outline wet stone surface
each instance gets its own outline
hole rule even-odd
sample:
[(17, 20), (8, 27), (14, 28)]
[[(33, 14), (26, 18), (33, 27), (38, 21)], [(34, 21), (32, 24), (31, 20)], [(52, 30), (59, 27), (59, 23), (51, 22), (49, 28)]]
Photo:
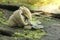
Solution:
[(55, 20), (54, 18), (54, 21), (48, 21), (47, 23), (47, 21), (44, 23), (42, 24), (46, 27), (44, 29), (46, 32), (46, 36), (43, 37), (39, 40), (60, 40), (60, 20), (59, 22), (60, 18), (59, 20)]

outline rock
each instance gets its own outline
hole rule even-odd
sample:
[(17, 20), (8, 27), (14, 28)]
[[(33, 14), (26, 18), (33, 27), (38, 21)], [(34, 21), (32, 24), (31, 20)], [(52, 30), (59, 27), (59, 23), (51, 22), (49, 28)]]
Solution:
[(36, 20), (38, 21), (33, 22), (33, 20), (31, 23), (33, 28), (36, 29), (44, 28), (44, 26), (42, 26), (40, 21)]
[(34, 27), (32, 28), (39, 29), (44, 28), (44, 26), (40, 25), (36, 25), (31, 27)]

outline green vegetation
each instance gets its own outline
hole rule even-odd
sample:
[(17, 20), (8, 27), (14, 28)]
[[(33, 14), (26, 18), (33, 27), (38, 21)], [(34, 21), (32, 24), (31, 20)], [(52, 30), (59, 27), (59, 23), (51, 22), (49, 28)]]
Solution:
[(36, 18), (32, 18), (32, 21), (36, 21), (37, 19)]
[(7, 20), (4, 18), (6, 18), (4, 13), (1, 11), (0, 12), (0, 23), (5, 24), (7, 24)]
[(28, 38), (41, 38), (44, 34), (45, 36), (45, 33), (43, 29), (37, 30), (28, 30), (20, 29), (21, 32), (19, 32), (21, 33), (17, 32), (12, 36), (17, 37)]
[(11, 4), (20, 5), (24, 5), (28, 7), (29, 8), (34, 9), (39, 7), (42, 6), (48, 5), (52, 2), (54, 1), (52, 0), (0, 0), (0, 3), (7, 4)]

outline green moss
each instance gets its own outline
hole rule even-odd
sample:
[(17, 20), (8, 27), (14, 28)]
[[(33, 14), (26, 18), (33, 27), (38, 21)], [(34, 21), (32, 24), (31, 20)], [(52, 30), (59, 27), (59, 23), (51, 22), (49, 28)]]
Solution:
[(5, 19), (1, 18), (0, 19), (0, 23), (5, 24), (7, 24), (7, 21)]
[(0, 12), (0, 23), (5, 24), (7, 24), (7, 20), (5, 19), (5, 15), (1, 10)]
[(36, 21), (37, 19), (36, 18), (32, 18), (32, 21)]
[(20, 32), (16, 32), (13, 36), (17, 37), (28, 38), (41, 38), (44, 34), (45, 36), (45, 32), (41, 30), (43, 30), (44, 29), (36, 30), (27, 30), (21, 29), (23, 30), (20, 29), (21, 32), (19, 33)]

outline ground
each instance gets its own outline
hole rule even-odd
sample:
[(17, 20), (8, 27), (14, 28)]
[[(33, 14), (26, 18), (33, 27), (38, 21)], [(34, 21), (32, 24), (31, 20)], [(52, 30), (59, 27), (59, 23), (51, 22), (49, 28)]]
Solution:
[(41, 38), (41, 40), (60, 40), (60, 18), (59, 20), (57, 19), (51, 19), (49, 22), (49, 20), (44, 23), (45, 28), (44, 28), (47, 34), (47, 35)]
[[(44, 17), (39, 17), (38, 19), (43, 23), (41, 25), (45, 26), (44, 27), (44, 29), (42, 30), (44, 30), (46, 34), (40, 38), (39, 39), (31, 38), (30, 39), (28, 38), (14, 37), (2, 36), (1, 35), (0, 40), (60, 40), (60, 19), (52, 18), (48, 17), (50, 18)], [(0, 29), (2, 26), (3, 29), (12, 30), (10, 31), (14, 31), (17, 32), (15, 31), (19, 32), (20, 29), (18, 29), (14, 28), (16, 29), (5, 26), (7, 25), (0, 24)], [(12, 13), (11, 12), (10, 10), (10, 12), (6, 11), (4, 12), (9, 12), (7, 13), (6, 14), (10, 15), (8, 13)], [(2, 21), (1, 23), (3, 23)], [(4, 24), (6, 24), (5, 22)], [(20, 33), (16, 33), (18, 34)], [(17, 36), (16, 34), (15, 36)], [(8, 18), (8, 17), (7, 16), (7, 18)], [(19, 36), (20, 35), (18, 35), (18, 36)]]

